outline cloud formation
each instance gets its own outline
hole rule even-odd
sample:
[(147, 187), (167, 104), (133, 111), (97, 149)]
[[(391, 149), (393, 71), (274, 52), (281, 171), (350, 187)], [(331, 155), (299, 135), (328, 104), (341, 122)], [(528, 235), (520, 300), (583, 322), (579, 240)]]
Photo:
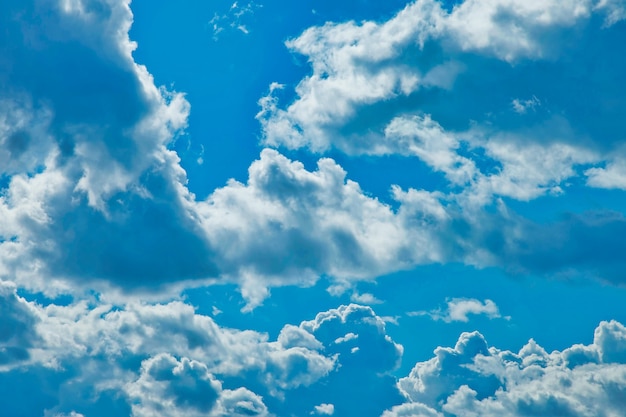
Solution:
[(462, 334), (454, 348), (436, 348), (434, 357), (428, 361), (418, 363), (407, 377), (400, 379), (398, 385), (410, 402), (387, 411), (386, 416), (416, 415), (433, 416), (449, 415), (457, 417), (482, 416), (565, 415), (578, 416), (619, 415), (624, 405), (623, 397), (626, 390), (626, 366), (624, 353), (626, 337), (626, 328), (618, 322), (601, 322), (595, 331), (594, 342), (590, 345), (575, 345), (564, 350), (548, 353), (532, 339), (517, 353), (502, 351), (488, 346), (483, 336), (478, 332)]
[[(437, 1), (417, 1), (387, 22), (329, 24), (308, 30), (287, 45), (310, 58), (314, 74), (300, 82), (297, 99), (286, 109), (281, 109), (272, 95), (262, 100), (261, 119), (266, 145), (323, 149), (333, 146), (351, 154), (399, 154), (411, 156), (448, 180), (447, 191), (392, 188), (395, 209), (367, 193), (333, 160), (322, 157), (312, 172), (275, 150), (265, 149), (251, 165), (246, 183), (231, 181), (201, 201), (189, 192), (179, 158), (168, 146), (186, 125), (190, 106), (182, 94), (156, 87), (146, 68), (135, 62), (132, 53), (136, 46), (127, 35), (133, 19), (127, 0), (89, 2), (6, 2), (3, 6), (3, 48), (0, 134), (3, 183), (0, 201), (0, 274), (21, 286), (50, 294), (90, 291), (138, 294), (167, 298), (184, 287), (231, 281), (239, 285), (249, 309), (261, 303), (274, 285), (311, 285), (321, 276), (330, 276), (335, 289), (347, 289), (357, 280), (369, 280), (391, 272), (435, 262), (462, 262), (479, 266), (502, 265), (514, 272), (564, 273), (573, 261), (583, 273), (619, 284), (623, 257), (619, 250), (597, 255), (566, 244), (578, 233), (604, 246), (624, 222), (618, 213), (580, 214), (552, 225), (537, 225), (513, 214), (500, 198), (530, 201), (541, 196), (563, 194), (568, 180), (583, 175), (591, 186), (620, 188), (621, 160), (617, 151), (582, 146), (570, 121), (556, 116), (544, 105), (522, 116), (511, 109), (512, 95), (502, 102), (505, 114), (537, 118), (529, 131), (500, 129), (501, 119), (468, 127), (438, 120), (440, 112), (416, 111), (411, 101), (423, 94), (464, 94), (467, 78), (477, 73), (468, 60), (470, 50), (485, 65), (503, 65), (515, 75), (520, 67), (503, 62), (547, 58), (550, 48), (541, 49), (541, 30), (569, 30), (595, 16), (620, 16), (617, 3), (577, 2), (578, 7), (565, 9), (554, 1), (542, 7), (514, 2), (482, 6), (470, 0), (445, 13)], [(514, 39), (502, 40), (510, 25), (497, 13), (504, 13), (523, 30)], [(602, 27), (589, 23), (585, 30), (608, 34), (618, 24), (614, 17)], [(461, 17), (489, 21), (492, 29), (457, 24)], [(454, 52), (445, 62), (437, 50)], [(544, 240), (546, 228), (559, 239)], [(557, 246), (561, 255), (547, 259)], [(492, 102), (476, 104), (486, 111)], [(599, 267), (598, 257), (610, 258)], [(615, 74), (623, 63), (614, 61)], [(51, 65), (44, 75), (39, 69)]]
[[(54, 394), (40, 397), (28, 405), (11, 405), (16, 412), (51, 415), (130, 415), (134, 416), (177, 415), (206, 415), (213, 416), (309, 414), (312, 410), (325, 415), (376, 415), (402, 400), (390, 373), (399, 363), (404, 349), (387, 335), (384, 321), (369, 307), (354, 304), (319, 313), (315, 319), (295, 325), (286, 324), (273, 342), (266, 333), (222, 327), (210, 317), (196, 313), (192, 306), (179, 301), (162, 304), (134, 303), (116, 306), (84, 300), (63, 306), (54, 304), (44, 306), (16, 297), (12, 288), (5, 286), (7, 327), (0, 335), (1, 358), (0, 381), (9, 380), (25, 370), (33, 377), (29, 383), (32, 390), (48, 385)], [(340, 389), (356, 376), (368, 383), (346, 390)], [(355, 399), (366, 394), (371, 401), (361, 406), (354, 406)]]

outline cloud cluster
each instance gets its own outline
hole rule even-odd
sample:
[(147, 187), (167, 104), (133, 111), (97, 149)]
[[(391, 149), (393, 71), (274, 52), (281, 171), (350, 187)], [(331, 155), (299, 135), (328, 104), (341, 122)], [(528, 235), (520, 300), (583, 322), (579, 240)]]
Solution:
[[(288, 49), (308, 57), (313, 73), (301, 80), (295, 89), (296, 99), (285, 108), (280, 108), (276, 92), (282, 86), (273, 83), (269, 95), (260, 100), (261, 110), (257, 117), (262, 122), (265, 144), (322, 151), (335, 148), (350, 154), (398, 154), (417, 157), (433, 169), (443, 173), (453, 186), (471, 186), (472, 197), (485, 204), (493, 194), (527, 201), (547, 193), (561, 193), (564, 180), (583, 175), (591, 187), (624, 188), (617, 176), (622, 165), (615, 148), (599, 153), (598, 144), (620, 142), (625, 130), (616, 125), (619, 115), (610, 106), (590, 107), (569, 93), (548, 86), (576, 84), (578, 97), (595, 95), (594, 91), (612, 91), (626, 62), (613, 58), (610, 46), (592, 57), (584, 47), (570, 45), (568, 39), (609, 39), (622, 27), (612, 28), (623, 16), (624, 6), (617, 2), (579, 0), (571, 2), (464, 1), (447, 13), (437, 0), (421, 0), (412, 3), (390, 20), (382, 23), (373, 22), (329, 24), (308, 29), (298, 37), (287, 42)], [(563, 80), (563, 69), (556, 57), (582, 68), (579, 74), (569, 73)], [(524, 85), (539, 92), (527, 99), (516, 98), (522, 91), (517, 85)], [(596, 76), (594, 66), (599, 60), (615, 70)], [(611, 100), (623, 103), (623, 91), (609, 93)], [(616, 138), (605, 137), (607, 125), (615, 129)], [(546, 105), (531, 115), (523, 115), (544, 101)], [(597, 116), (598, 124), (583, 115), (591, 112)], [(597, 16), (604, 18), (604, 25), (597, 24)], [(552, 81), (538, 81), (538, 74)], [(606, 98), (597, 97), (596, 102), (604, 103)]]
[(220, 382), (214, 379), (205, 365), (199, 362), (183, 358), (180, 361), (168, 354), (161, 354), (142, 362), (141, 373), (138, 379), (128, 384), (125, 388), (126, 393), (132, 403), (132, 416), (137, 417), (151, 417), (166, 414), (170, 416), (209, 416), (213, 417), (230, 416), (240, 417), (247, 416), (269, 416), (267, 408), (259, 396), (244, 388), (239, 388), (235, 390), (223, 390)]
[(626, 328), (618, 322), (601, 322), (595, 331), (594, 342), (590, 345), (575, 345), (564, 350), (548, 353), (532, 339), (517, 353), (503, 351), (488, 346), (483, 336), (478, 332), (462, 334), (454, 348), (436, 348), (434, 358), (417, 364), (408, 376), (399, 380), (399, 387), (409, 401), (386, 412), (384, 416), (441, 416), (446, 415), (462, 417), (483, 416), (564, 415), (586, 417), (601, 415), (618, 416), (623, 411), (626, 388)]
[[(315, 319), (296, 325), (285, 325), (275, 341), (270, 341), (266, 333), (221, 327), (210, 317), (196, 313), (192, 306), (179, 301), (162, 304), (133, 303), (118, 306), (82, 301), (63, 306), (52, 304), (44, 306), (18, 298), (11, 287), (3, 286), (5, 327), (0, 334), (0, 381), (14, 377), (16, 372), (28, 372), (33, 378), (28, 382), (33, 388), (48, 386), (55, 394), (38, 398), (26, 412), (50, 416), (77, 413), (94, 416), (115, 414), (136, 416), (183, 415), (233, 416), (238, 415), (285, 415), (290, 412), (306, 415), (313, 411), (320, 414), (373, 415), (402, 401), (390, 372), (399, 364), (403, 349), (387, 335), (384, 321), (367, 306), (350, 305), (319, 313)], [(368, 383), (346, 390), (340, 389), (356, 376)], [(368, 405), (354, 407), (355, 398), (366, 394), (372, 399)]]
[(86, 279), (99, 279), (132, 287), (149, 286), (154, 282), (210, 275), (214, 270), (207, 255), (206, 243), (194, 230), (195, 226), (182, 206), (182, 200), (189, 196), (183, 186), (185, 179), (176, 155), (166, 147), (176, 133), (185, 126), (190, 106), (182, 95), (157, 88), (145, 67), (135, 63), (131, 53), (136, 46), (127, 36), (133, 18), (127, 1), (51, 1), (9, 1), (2, 4), (2, 59), (0, 102), (3, 109), (1, 128), (2, 158), (12, 161), (2, 165), (0, 270), (3, 275), (35, 290), (64, 291), (70, 286), (80, 288)]
[[(483, 211), (501, 197), (524, 200), (563, 192), (563, 182), (583, 172), (594, 186), (620, 187), (621, 160), (616, 152), (604, 166), (602, 152), (578, 144), (569, 122), (550, 116), (529, 132), (500, 130), (480, 124), (465, 130), (450, 129), (426, 113), (406, 111), (415, 94), (451, 93), (458, 88), (456, 79), (470, 70), (464, 62), (470, 49), (482, 60), (527, 59), (530, 46), (541, 44), (533, 25), (561, 30), (589, 20), (593, 14), (619, 10), (616, 4), (580, 2), (576, 8), (565, 8), (553, 1), (544, 6), (507, 2), (484, 6), (470, 0), (445, 13), (437, 1), (413, 2), (387, 23), (332, 24), (310, 29), (287, 45), (310, 58), (314, 73), (299, 84), (297, 100), (283, 111), (272, 96), (262, 100), (265, 143), (322, 150), (332, 145), (351, 153), (410, 154), (449, 180), (450, 192), (392, 188), (395, 210), (363, 191), (336, 162), (322, 157), (315, 172), (269, 148), (250, 167), (247, 183), (232, 181), (200, 202), (188, 190), (178, 156), (167, 146), (185, 126), (190, 107), (182, 94), (157, 88), (146, 68), (135, 62), (132, 53), (136, 45), (127, 36), (133, 18), (127, 0), (66, 2), (6, 2), (3, 6), (3, 86), (0, 95), (3, 118), (0, 123), (3, 189), (0, 199), (0, 275), (32, 290), (51, 294), (86, 290), (152, 293), (221, 281), (237, 282), (250, 309), (263, 301), (272, 286), (313, 284), (320, 276), (331, 276), (336, 288), (348, 288), (354, 280), (368, 279), (424, 263), (458, 261), (476, 265), (502, 265), (514, 271), (559, 273), (572, 262), (580, 264), (582, 272), (620, 283), (615, 271), (624, 264), (619, 251), (609, 252), (608, 268), (598, 267), (595, 256), (565, 243), (578, 233), (601, 243), (611, 239), (624, 222), (616, 213), (587, 213), (547, 227), (558, 239), (545, 240), (545, 229), (511, 213), (502, 202), (497, 210)], [(492, 22), (492, 31), (454, 37), (455, 32), (484, 29), (455, 24), (461, 17)], [(524, 33), (496, 47), (497, 41), (508, 29), (509, 22), (516, 22)], [(443, 62), (437, 48), (454, 50), (457, 58)], [(558, 246), (561, 257), (548, 257)], [(504, 103), (512, 115), (510, 97)]]
[[(619, 255), (608, 254), (601, 262), (599, 254), (577, 248), (578, 237), (583, 235), (607, 248), (616, 236), (603, 227), (621, 228), (623, 220), (621, 213), (595, 212), (575, 214), (550, 224), (535, 224), (515, 214), (506, 205), (507, 200), (530, 202), (546, 195), (555, 198), (566, 194), (571, 185), (623, 189), (623, 138), (626, 134), (616, 109), (626, 104), (619, 76), (626, 68), (626, 61), (613, 53), (615, 36), (623, 32), (623, 4), (616, 2), (577, 0), (572, 2), (464, 1), (447, 12), (439, 1), (413, 1), (389, 21), (333, 23), (308, 29), (285, 44), (289, 49), (308, 58), (312, 72), (295, 86), (295, 99), (283, 107), (279, 101), (282, 84), (272, 83), (269, 95), (259, 100), (264, 143), (270, 146), (323, 152), (333, 149), (352, 155), (393, 155), (414, 158), (416, 166), (424, 166), (447, 179), (447, 187), (436, 192), (418, 191), (439, 214), (431, 259), (466, 262), (477, 266), (499, 265), (513, 272), (570, 275), (576, 271), (612, 282), (623, 282), (615, 271), (623, 266)], [(414, 184), (429, 189), (432, 185), (417, 178)], [(413, 209), (402, 198), (400, 211)], [(425, 261), (415, 257), (408, 263), (419, 264)]]
[[(458, 90), (457, 79), (462, 73), (474, 78), (487, 75), (479, 73), (496, 70), (490, 57), (508, 61), (555, 56), (557, 48), (565, 43), (565, 37), (578, 26), (587, 24), (594, 14), (618, 14), (624, 7), (615, 3), (578, 0), (567, 3), (555, 1), (544, 2), (502, 1), (484, 2), (469, 0), (456, 5), (450, 13), (446, 12), (438, 0), (420, 0), (411, 3), (389, 21), (378, 23), (369, 21), (332, 24), (310, 28), (298, 37), (287, 42), (288, 49), (308, 57), (313, 72), (296, 86), (296, 100), (285, 109), (280, 108), (275, 93), (281, 84), (272, 84), (269, 95), (260, 101), (262, 109), (258, 116), (264, 127), (265, 143), (295, 148), (306, 146), (317, 151), (335, 147), (352, 154), (410, 153), (408, 149), (394, 149), (382, 129), (397, 115), (426, 106), (441, 92), (427, 90)], [(604, 23), (615, 24), (619, 19), (608, 19)], [(497, 70), (507, 70), (506, 66), (498, 65)], [(459, 98), (449, 94), (453, 101), (458, 102)]]

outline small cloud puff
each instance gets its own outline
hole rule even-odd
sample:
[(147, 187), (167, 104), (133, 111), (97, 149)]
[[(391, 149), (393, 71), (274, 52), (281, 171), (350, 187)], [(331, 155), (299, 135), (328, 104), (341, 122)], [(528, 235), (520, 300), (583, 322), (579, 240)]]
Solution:
[(447, 301), (447, 306), (445, 310), (439, 309), (428, 311), (420, 311), (406, 313), (410, 316), (429, 316), (434, 320), (440, 320), (448, 323), (456, 321), (465, 322), (469, 322), (469, 315), (484, 315), (491, 319), (497, 318), (501, 317), (498, 306), (491, 300), (487, 299), (482, 301), (476, 299), (456, 298)]
[(323, 415), (333, 415), (334, 413), (334, 405), (332, 404), (328, 404), (324, 403), (314, 407), (314, 411), (310, 413), (312, 414)]
[(356, 292), (351, 295), (350, 300), (353, 302), (360, 304), (365, 304), (367, 305), (380, 304), (384, 302), (376, 298), (373, 294), (369, 293), (360, 293)]
[(511, 103), (514, 111), (519, 114), (525, 114), (527, 111), (532, 110), (534, 111), (537, 107), (541, 105), (541, 101), (535, 96), (531, 98), (526, 100), (514, 99)]

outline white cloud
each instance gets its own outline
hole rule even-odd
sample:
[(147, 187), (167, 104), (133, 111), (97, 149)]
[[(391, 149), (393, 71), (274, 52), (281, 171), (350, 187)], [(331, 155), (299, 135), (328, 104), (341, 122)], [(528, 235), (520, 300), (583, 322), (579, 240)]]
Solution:
[(444, 309), (438, 309), (427, 312), (428, 311), (409, 312), (409, 316), (427, 315), (436, 320), (441, 320), (448, 323), (456, 321), (465, 322), (469, 322), (469, 315), (486, 315), (489, 319), (500, 318), (501, 316), (498, 307), (493, 301), (488, 299), (481, 301), (476, 299), (458, 298), (454, 298), (447, 301), (447, 307)]
[[(127, 35), (133, 18), (127, 0), (103, 3), (72, 2), (39, 4), (31, 13), (42, 12), (42, 25), (2, 17), (8, 42), (28, 51), (24, 56), (6, 50), (14, 64), (15, 92), (0, 91), (0, 132), (2, 172), (11, 177), (0, 198), (0, 275), (15, 280), (17, 285), (50, 295), (96, 291), (113, 300), (140, 294), (145, 299), (168, 299), (182, 287), (228, 281), (238, 283), (250, 309), (262, 302), (272, 286), (313, 284), (322, 274), (331, 277), (334, 288), (349, 289), (354, 282), (425, 263), (459, 261), (477, 265), (511, 265), (532, 270), (534, 259), (523, 248), (532, 247), (535, 230), (500, 206), (492, 217), (471, 210), (492, 202), (495, 195), (525, 200), (560, 191), (562, 182), (575, 175), (580, 165), (600, 162), (600, 157), (565, 140), (527, 144), (527, 135), (499, 135), (478, 127), (465, 131), (447, 130), (428, 114), (393, 115), (380, 121), (380, 136), (363, 138), (363, 143), (332, 133), (356, 114), (362, 105), (410, 95), (421, 88), (450, 89), (465, 66), (454, 60), (432, 63), (416, 69), (400, 62), (429, 36), (439, 37), (447, 16), (435, 1), (418, 1), (386, 23), (349, 23), (313, 28), (288, 44), (311, 58), (314, 74), (301, 83), (299, 97), (290, 108), (281, 111), (271, 97), (262, 102), (268, 113), (259, 117), (281, 131), (275, 142), (294, 139), (293, 148), (308, 142), (314, 149), (324, 149), (339, 136), (339, 147), (351, 153), (399, 153), (416, 156), (435, 171), (442, 172), (454, 186), (466, 187), (468, 192), (456, 194), (392, 187), (392, 198), (400, 204), (397, 210), (366, 194), (335, 161), (322, 157), (313, 171), (269, 148), (251, 165), (246, 183), (231, 181), (200, 202), (185, 188), (186, 178), (176, 154), (166, 147), (186, 124), (190, 105), (181, 94), (157, 88), (147, 69), (133, 61), (134, 44)], [(274, 351), (276, 364), (272, 382), (278, 390), (296, 382), (286, 382), (289, 358), (307, 357), (316, 379), (331, 367), (327, 357), (306, 355), (314, 342), (303, 339), (288, 352)], [(63, 66), (42, 72), (48, 61), (31, 46), (59, 48), (60, 53), (84, 64), (84, 78), (64, 76), (74, 70)], [(467, 151), (481, 151), (502, 166), (497, 173), (483, 173)], [(587, 170), (590, 185), (612, 184), (601, 175), (620, 176), (610, 163), (606, 167)], [(296, 134), (292, 137), (288, 130), (312, 113), (317, 117)], [(570, 25), (573, 14), (549, 14), (555, 23)], [(373, 295), (354, 293), (355, 301), (375, 303)], [(159, 315), (139, 309), (131, 314), (146, 320)], [(34, 6), (16, 1), (7, 4), (17, 10)], [(82, 102), (77, 90), (99, 98)], [(535, 4), (519, 12), (533, 17)], [(191, 347), (180, 355), (196, 360)], [(502, 246), (489, 241), (494, 235), (503, 238)], [(292, 334), (283, 336), (292, 343), (299, 339)], [(87, 349), (81, 342), (68, 349)], [(492, 13), (467, 9), (463, 13)], [(24, 32), (32, 44), (24, 44)], [(297, 384), (311, 383), (303, 377)]]
[[(46, 365), (56, 367), (80, 358), (87, 352), (93, 355), (105, 355), (115, 359), (120, 359), (128, 355), (157, 355), (163, 351), (203, 363), (212, 374), (233, 375), (248, 372), (275, 390), (287, 389), (303, 385), (308, 385), (329, 373), (335, 365), (334, 360), (317, 351), (323, 347), (311, 334), (300, 336), (306, 343), (289, 343), (294, 337), (286, 338), (285, 333), (290, 333), (289, 326), (284, 330), (277, 342), (270, 342), (264, 333), (221, 328), (208, 316), (196, 314), (191, 306), (178, 302), (160, 305), (143, 305), (131, 304), (122, 309), (115, 309), (110, 304), (91, 308), (86, 301), (69, 307), (48, 306), (40, 311), (39, 333), (44, 340), (43, 347), (37, 352), (36, 360)], [(299, 362), (300, 368), (292, 369), (289, 364)]]
[[(52, 304), (44, 307), (24, 302), (25, 307), (33, 311), (32, 342), (20, 341), (20, 347), (32, 352), (24, 363), (31, 372), (46, 368), (58, 385), (59, 392), (87, 387), (93, 392), (88, 400), (60, 395), (59, 402), (50, 412), (61, 412), (94, 404), (107, 392), (127, 393), (122, 398), (131, 405), (135, 416), (170, 415), (202, 415), (219, 416), (252, 415), (270, 415), (260, 396), (250, 391), (246, 384), (263, 394), (282, 399), (288, 391), (308, 386), (328, 377), (337, 365), (337, 355), (324, 352), (325, 346), (304, 328), (288, 325), (281, 331), (277, 341), (269, 341), (267, 334), (220, 327), (208, 316), (196, 314), (193, 307), (177, 301), (166, 304), (129, 304), (124, 306), (96, 305), (83, 301), (64, 307)], [(221, 387), (224, 380), (232, 381), (226, 390)], [(138, 360), (143, 360), (140, 369)]]
[(54, 414), (54, 416), (52, 417), (84, 417), (84, 415), (76, 412), (74, 411), (72, 411), (68, 414)]
[(604, 167), (599, 167), (591, 168), (585, 171), (585, 175), (587, 176), (587, 185), (598, 188), (626, 190), (626, 159), (620, 155), (623, 150), (621, 150), (613, 158), (608, 161)]
[[(404, 225), (405, 220), (414, 222), (416, 214), (428, 220), (433, 210), (439, 216), (438, 202), (427, 193), (406, 193), (396, 190), (396, 200), (412, 200), (412, 207), (394, 213), (390, 207), (364, 194), (357, 183), (346, 179), (346, 172), (331, 159), (319, 159), (317, 170), (312, 172), (306, 170), (300, 162), (290, 160), (273, 150), (265, 149), (261, 155), (261, 159), (250, 165), (247, 185), (232, 181), (225, 187), (217, 190), (204, 202), (197, 202), (198, 218), (219, 256), (219, 266), (225, 275), (233, 276), (243, 286), (242, 293), (252, 306), (265, 299), (267, 285), (313, 283), (323, 272), (341, 281), (373, 277), (405, 263), (409, 264), (437, 257), (436, 247), (431, 240), (428, 223), (409, 228)], [(398, 259), (403, 252), (405, 260)], [(419, 250), (425, 247), (433, 248), (429, 250)]]
[(132, 412), (135, 417), (150, 417), (165, 414), (173, 416), (196, 416), (207, 415), (213, 409), (221, 391), (221, 384), (212, 377), (206, 366), (199, 362), (183, 358), (179, 361), (170, 355), (162, 354), (144, 361), (141, 367), (141, 374), (138, 380), (126, 385), (126, 392), (132, 403)]
[[(271, 146), (284, 146), (290, 148), (308, 147), (317, 152), (334, 147), (351, 154), (383, 154), (393, 152), (384, 142), (382, 130), (391, 119), (385, 119), (386, 112), (368, 111), (364, 118), (357, 114), (378, 103), (398, 101), (423, 89), (451, 89), (458, 74), (466, 70), (461, 51), (476, 52), (511, 62), (526, 58), (534, 59), (552, 56), (563, 42), (558, 36), (580, 23), (588, 21), (594, 12), (610, 11), (612, 15), (625, 8), (605, 1), (573, 0), (565, 2), (556, 0), (544, 1), (500, 0), (486, 2), (469, 0), (456, 5), (450, 13), (444, 11), (440, 2), (433, 0), (419, 0), (411, 3), (390, 20), (380, 23), (371, 21), (339, 23), (310, 28), (285, 44), (289, 49), (307, 57), (312, 67), (312, 74), (302, 79), (296, 88), (296, 99), (284, 109), (280, 108), (272, 87), (268, 96), (260, 100), (261, 110), (257, 117), (262, 123), (265, 143)], [(436, 42), (446, 60), (434, 61), (424, 49), (427, 42)], [(515, 108), (520, 111), (540, 104), (533, 98), (526, 101), (514, 101)]]
[(332, 404), (328, 404), (324, 403), (314, 407), (314, 412), (310, 413), (312, 414), (323, 415), (333, 415), (334, 413), (334, 405)]
[[(533, 114), (534, 119), (524, 127), (511, 128), (510, 119), (501, 116), (503, 101), (494, 93), (494, 102), (485, 103), (491, 92), (467, 89), (467, 83), (477, 83), (483, 89), (505, 89), (519, 82), (531, 82), (515, 69), (518, 61), (545, 59), (548, 66), (563, 52), (570, 37), (581, 36), (583, 25), (589, 33), (606, 30), (593, 23), (596, 14), (608, 18), (609, 10), (623, 10), (622, 3), (590, 0), (546, 1), (499, 0), (486, 2), (468, 0), (458, 4), (447, 13), (438, 1), (424, 0), (411, 3), (390, 20), (380, 23), (370, 21), (332, 24), (307, 29), (298, 37), (287, 42), (287, 48), (308, 58), (313, 73), (302, 79), (295, 90), (296, 100), (281, 108), (276, 94), (279, 84), (272, 85), (268, 96), (260, 100), (261, 110), (257, 117), (262, 124), (265, 144), (276, 147), (305, 148), (318, 152), (334, 148), (352, 155), (376, 155), (397, 154), (419, 158), (432, 169), (444, 174), (454, 192), (460, 187), (468, 189), (459, 196), (452, 195), (462, 206), (489, 205), (498, 196), (527, 201), (546, 195), (557, 195), (565, 192), (568, 179), (581, 176), (586, 169), (590, 185), (608, 188), (621, 188), (619, 163), (611, 154), (601, 153), (593, 144), (605, 141), (603, 130), (597, 138), (574, 128), (578, 120), (566, 121), (567, 108), (536, 97), (512, 99), (513, 111)], [(510, 85), (488, 83), (483, 80), (495, 78), (493, 58), (511, 62), (498, 67), (511, 72)], [(445, 100), (450, 111), (433, 116), (425, 109), (441, 110), (436, 100)], [(454, 80), (461, 77), (464, 83), (456, 92)], [(438, 116), (447, 119), (447, 129), (436, 120)], [(609, 167), (588, 169), (589, 165), (597, 166), (606, 161)], [(590, 92), (600, 88), (589, 81)], [(587, 58), (576, 57), (585, 64)], [(581, 82), (573, 79), (559, 82)]]
[[(103, 398), (114, 393), (117, 401), (132, 407), (134, 416), (173, 415), (200, 415), (219, 416), (270, 415), (269, 404), (282, 416), (284, 410), (295, 410), (302, 415), (308, 414), (315, 405), (325, 405), (320, 410), (330, 410), (330, 404), (337, 413), (353, 407), (353, 398), (345, 396), (340, 388), (357, 376), (364, 383), (353, 391), (377, 399), (377, 407), (388, 407), (400, 399), (394, 385), (395, 379), (388, 373), (398, 366), (403, 349), (386, 334), (384, 322), (370, 307), (351, 305), (319, 313), (315, 319), (295, 325), (285, 325), (275, 341), (268, 340), (268, 335), (253, 331), (220, 327), (210, 317), (196, 313), (193, 307), (178, 301), (162, 304), (137, 303), (115, 306), (98, 303), (94, 300), (78, 301), (66, 306), (52, 304), (44, 306), (18, 299), (20, 305), (13, 309), (20, 314), (21, 323), (28, 323), (19, 307), (29, 309), (33, 316), (28, 343), (21, 341), (20, 345), (28, 348), (30, 356), (18, 364), (23, 371), (45, 375), (51, 389), (60, 395), (51, 397), (46, 415), (67, 414), (73, 410), (87, 416), (91, 408), (110, 407)], [(310, 393), (312, 403), (300, 401), (302, 393)], [(88, 397), (70, 394), (89, 391)], [(1, 368), (0, 372), (9, 372), (10, 368)], [(335, 342), (341, 337), (345, 338), (342, 343)]]
[(599, 415), (618, 416), (623, 408), (623, 399), (626, 392), (626, 328), (618, 322), (601, 322), (596, 330), (593, 344), (588, 346), (576, 345), (562, 351), (555, 351), (549, 354), (532, 340), (517, 353), (489, 348), (480, 333), (463, 333), (454, 349), (441, 347), (435, 350), (435, 357), (429, 361), (418, 363), (407, 378), (400, 379), (399, 386), (410, 401), (396, 410), (413, 407), (428, 410), (425, 415), (438, 415), (443, 412), (458, 417), (496, 416), (549, 415), (595, 416)]
[[(331, 277), (334, 288), (349, 289), (355, 280), (368, 279), (424, 263), (459, 261), (481, 266), (502, 264), (502, 253), (479, 240), (490, 234), (486, 224), (500, 222), (511, 232), (503, 251), (514, 258), (521, 222), (498, 213), (491, 223), (475, 212), (501, 195), (523, 200), (562, 191), (562, 183), (577, 173), (579, 165), (600, 163), (601, 157), (564, 140), (529, 144), (526, 135), (503, 135), (478, 127), (465, 131), (447, 130), (428, 114), (394, 114), (381, 120), (377, 137), (336, 135), (334, 128), (345, 124), (362, 106), (407, 95), (421, 88), (448, 89), (464, 66), (453, 60), (415, 67), (401, 62), (427, 35), (439, 37), (443, 22), (450, 18), (435, 1), (417, 1), (386, 23), (349, 23), (312, 28), (288, 44), (311, 58), (315, 74), (302, 82), (300, 98), (288, 110), (280, 110), (271, 97), (262, 102), (268, 113), (259, 117), (282, 131), (275, 139), (304, 141), (321, 150), (337, 139), (343, 142), (335, 145), (351, 153), (400, 153), (418, 157), (432, 169), (444, 174), (452, 186), (467, 190), (458, 194), (392, 187), (392, 197), (400, 206), (395, 210), (364, 192), (334, 160), (322, 158), (314, 172), (268, 148), (250, 166), (247, 183), (232, 181), (200, 202), (189, 192), (178, 156), (166, 147), (186, 124), (190, 106), (183, 95), (157, 88), (146, 68), (135, 63), (131, 54), (136, 45), (127, 36), (133, 18), (127, 1), (118, 0), (100, 4), (80, 2), (41, 5), (45, 25), (7, 19), (7, 42), (30, 52), (23, 56), (12, 53), (16, 93), (0, 92), (0, 106), (6, 110), (0, 123), (0, 141), (13, 143), (20, 157), (2, 153), (10, 179), (0, 198), (0, 274), (29, 289), (50, 294), (89, 291), (167, 298), (182, 288), (227, 281), (238, 283), (250, 309), (262, 302), (272, 286), (313, 284), (322, 274)], [(65, 56), (84, 63), (84, 77), (56, 76), (73, 70), (63, 66), (41, 73), (48, 61), (21, 38), (24, 32), (40, 47), (56, 47)], [(496, 172), (482, 172), (470, 153), (482, 153), (502, 167)], [(306, 129), (296, 129), (299, 139), (287, 132), (300, 118), (315, 115)], [(100, 99), (84, 102), (71, 91), (86, 91)], [(550, 12), (555, 22), (569, 24), (571, 16)], [(590, 184), (600, 184), (601, 172), (590, 169)], [(470, 232), (461, 235), (454, 227), (467, 223)], [(532, 16), (537, 5), (519, 9)], [(29, 7), (26, 3), (12, 2), (12, 8)], [(40, 80), (42, 88), (36, 89), (32, 80)]]
[(626, 19), (626, 3), (622, 0), (598, 0), (595, 5), (595, 9), (602, 11), (606, 13), (605, 25), (609, 26)]
[(423, 404), (417, 403), (406, 403), (394, 407), (390, 410), (385, 411), (380, 417), (442, 417), (442, 414), (427, 406)]
[(199, 362), (185, 358), (179, 360), (168, 354), (160, 354), (142, 362), (140, 375), (137, 380), (127, 384), (124, 388), (132, 407), (132, 416), (137, 417), (153, 417), (165, 415), (172, 416), (206, 416), (215, 417), (238, 416), (269, 416), (267, 408), (259, 396), (244, 388), (240, 388), (234, 391), (230, 390), (223, 390), (220, 382), (216, 380), (205, 365)]
[(369, 293), (358, 293), (354, 292), (350, 297), (351, 301), (356, 303), (363, 304), (371, 305), (376, 304), (380, 304), (384, 302), (376, 298), (373, 294)]

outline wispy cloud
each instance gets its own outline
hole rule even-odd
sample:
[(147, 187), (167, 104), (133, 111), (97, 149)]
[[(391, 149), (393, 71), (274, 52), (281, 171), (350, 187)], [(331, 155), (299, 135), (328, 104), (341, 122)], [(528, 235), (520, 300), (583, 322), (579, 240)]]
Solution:
[(209, 24), (213, 32), (213, 37), (216, 42), (219, 38), (219, 35), (226, 30), (235, 30), (247, 35), (247, 34), (251, 33), (247, 23), (249, 18), (254, 15), (254, 12), (258, 9), (262, 7), (262, 5), (257, 4), (253, 1), (245, 2), (245, 3), (236, 0), (224, 14), (215, 13)]
[(518, 99), (513, 99), (511, 103), (514, 111), (520, 114), (525, 114), (530, 110), (534, 110), (541, 105), (541, 101), (535, 96), (533, 96), (529, 99), (524, 100)]

